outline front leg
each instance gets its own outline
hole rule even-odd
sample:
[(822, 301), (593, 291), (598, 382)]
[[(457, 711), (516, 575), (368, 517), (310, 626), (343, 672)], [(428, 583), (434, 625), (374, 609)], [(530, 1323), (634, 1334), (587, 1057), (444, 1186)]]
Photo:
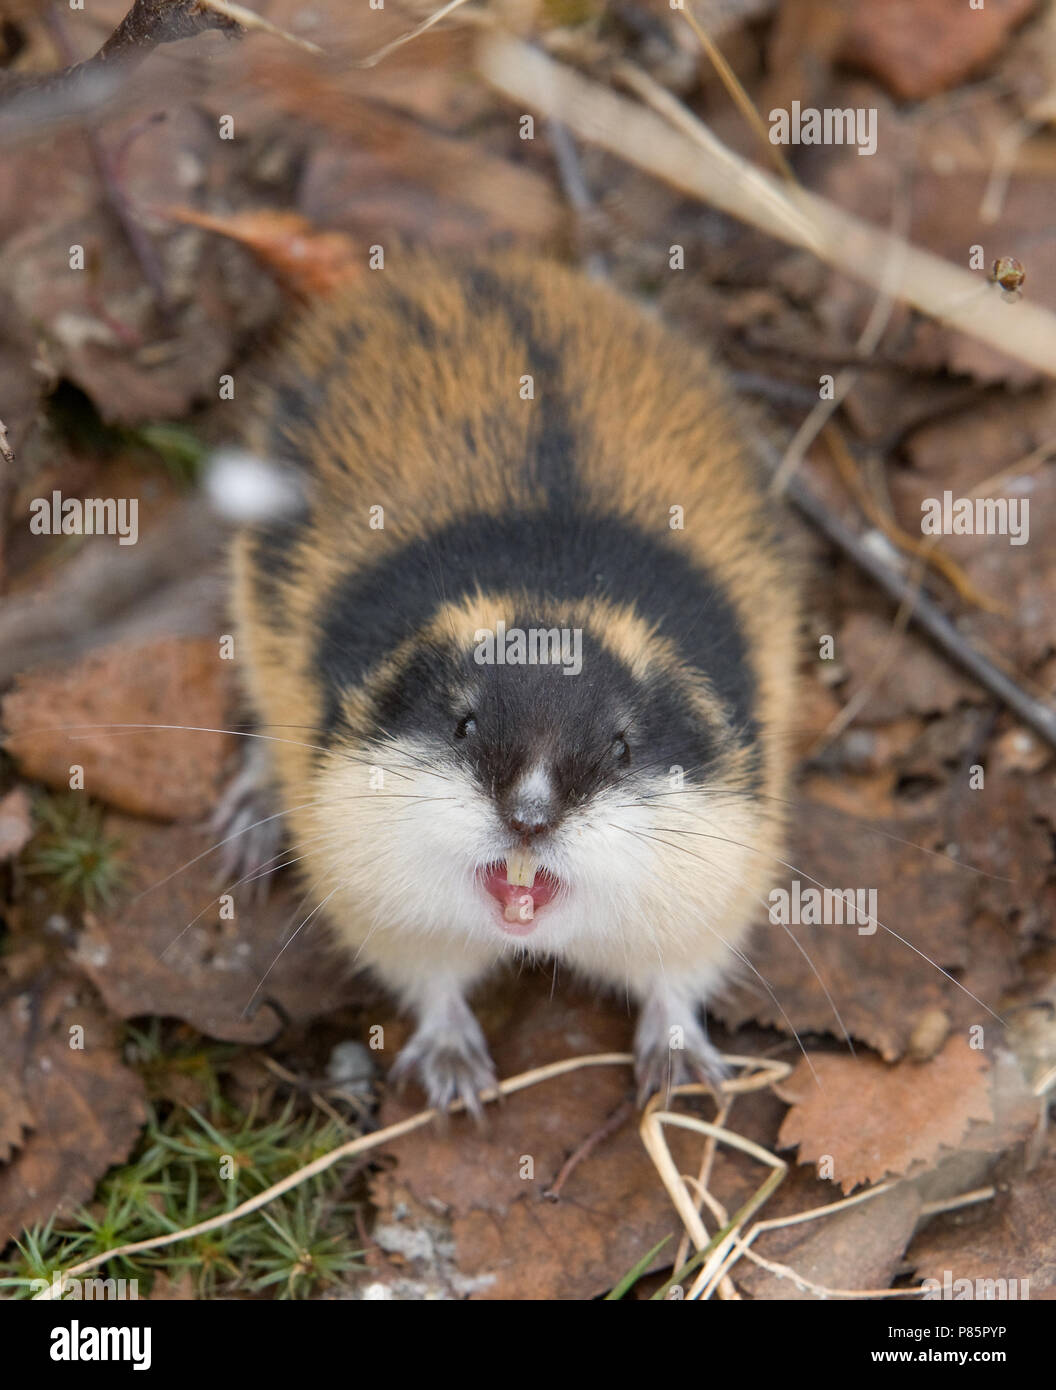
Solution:
[(239, 750), (239, 769), (228, 784), (213, 813), (209, 828), (219, 839), (218, 879), (225, 884), (235, 879), (252, 885), (251, 895), (261, 899), (267, 895), (267, 879), (274, 871), (284, 839), (286, 820), (275, 785), (271, 754), (266, 740), (249, 736)]
[(480, 1094), (496, 1087), (497, 1080), (483, 1033), (463, 994), (479, 974), (439, 969), (421, 972), (415, 980), (405, 980), (399, 988), (403, 1002), (415, 1015), (417, 1027), (392, 1067), (391, 1078), (398, 1083), (414, 1072), (423, 1087), (431, 1105), (445, 1112), (453, 1100), (460, 1099), (479, 1124), (484, 1116)]
[(644, 1105), (654, 1092), (661, 1091), (666, 1095), (678, 1085), (700, 1082), (717, 1090), (727, 1071), (722, 1056), (709, 1040), (700, 1020), (701, 1008), (697, 991), (691, 985), (681, 985), (665, 975), (653, 980), (643, 993), (634, 1044), (635, 1067), (639, 1106)]

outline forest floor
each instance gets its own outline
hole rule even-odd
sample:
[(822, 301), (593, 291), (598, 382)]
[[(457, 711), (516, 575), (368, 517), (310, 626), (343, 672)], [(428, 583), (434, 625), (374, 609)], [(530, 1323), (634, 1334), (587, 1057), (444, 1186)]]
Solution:
[[(770, 1300), (883, 1290), (917, 1298), (924, 1279), (1029, 1280), (1030, 1298), (1056, 1297), (1056, 1147), (1044, 1119), (1056, 1071), (1056, 786), (1053, 745), (924, 635), (854, 557), (872, 551), (953, 620), (956, 638), (1044, 705), (1056, 686), (1056, 360), (1028, 347), (1056, 311), (1056, 20), (1031, 4), (885, 0), (856, 5), (716, 0), (696, 12), (757, 111), (845, 108), (875, 113), (875, 150), (828, 144), (784, 147), (794, 180), (824, 201), (960, 268), (985, 322), (970, 333), (882, 291), (875, 263), (859, 275), (696, 197), (537, 113), (533, 127), (478, 54), (496, 19), (583, 79), (641, 108), (650, 93), (698, 115), (743, 170), (773, 170), (773, 156), (687, 22), (663, 0), (563, 0), (459, 13), (366, 67), (353, 64), (412, 28), (425, 12), (321, 0), (258, 0), (259, 13), (321, 54), (276, 34), (206, 32), (149, 53), (88, 118), (55, 89), (0, 104), (0, 403), (10, 458), (0, 462), (0, 913), (0, 1275), (7, 1295), (135, 1240), (155, 1247), (100, 1262), (94, 1273), (136, 1279), (149, 1297), (643, 1298), (701, 1278), (685, 1261), (777, 1173), (735, 1232), (776, 1223), (706, 1267), (706, 1292)], [(719, 1113), (720, 1137), (635, 1115), (624, 1064), (573, 1068), (517, 1090), (479, 1133), (464, 1118), (381, 1139), (420, 1104), (385, 1092), (383, 1070), (408, 1028), (387, 999), (335, 971), (321, 929), (279, 954), (303, 898), (289, 873), (226, 916), (206, 825), (239, 756), (240, 705), (231, 663), (223, 662), (225, 533), (200, 496), (203, 459), (232, 438), (232, 410), (292, 301), (368, 272), (370, 248), (419, 244), (458, 254), (514, 244), (597, 267), (689, 338), (711, 344), (783, 449), (835, 382), (841, 397), (808, 437), (798, 476), (858, 540), (842, 550), (788, 509), (809, 575), (789, 871), (774, 882), (875, 889), (877, 927), (758, 924), (745, 978), (712, 1005), (715, 1039), (726, 1053), (760, 1060)], [(501, 1077), (630, 1046), (628, 1009), (547, 973), (502, 982), (478, 1006)], [(127, 0), (96, 0), (84, 11), (0, 0), (0, 74), (39, 75), (94, 53), (123, 18)], [(945, 493), (1029, 500), (1029, 537), (945, 534), (920, 557), (922, 506)], [(138, 498), (138, 542), (32, 530), (35, 502), (62, 497)], [(234, 1220), (223, 1215), (361, 1136), (349, 1158)], [(1022, 290), (1007, 293), (989, 277), (1002, 256), (1027, 268)], [(713, 1100), (687, 1094), (675, 1110), (711, 1121)], [(664, 1181), (663, 1146), (697, 1185)], [(161, 1245), (161, 1238), (216, 1216), (214, 1229)], [(385, 1052), (364, 1045), (380, 1024)]]

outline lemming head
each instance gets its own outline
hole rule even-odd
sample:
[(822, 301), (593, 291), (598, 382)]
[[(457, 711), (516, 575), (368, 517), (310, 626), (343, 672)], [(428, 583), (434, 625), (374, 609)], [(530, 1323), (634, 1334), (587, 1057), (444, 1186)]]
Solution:
[[(639, 944), (672, 934), (685, 913), (716, 914), (735, 884), (728, 853), (710, 852), (706, 833), (685, 853), (687, 817), (711, 810), (742, 828), (752, 809), (750, 753), (706, 680), (680, 663), (673, 646), (629, 612), (597, 601), (561, 606), (531, 596), (495, 601), (478, 594), (470, 602), (445, 607), (342, 700), (330, 752), (320, 763), (321, 798), (349, 830), (335, 850), (333, 872), (347, 882), (347, 893), (372, 912), (380, 931), (390, 922), (540, 952), (595, 938), (605, 944), (623, 935)], [(364, 762), (373, 770), (373, 799)]]

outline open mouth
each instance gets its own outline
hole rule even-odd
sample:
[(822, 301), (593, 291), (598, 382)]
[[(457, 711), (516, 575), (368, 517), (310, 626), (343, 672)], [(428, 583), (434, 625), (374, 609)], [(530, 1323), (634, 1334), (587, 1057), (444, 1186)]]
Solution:
[(510, 935), (525, 936), (531, 933), (537, 925), (536, 912), (553, 899), (559, 888), (559, 882), (547, 871), (539, 869), (537, 857), (527, 850), (518, 849), (512, 851), (505, 861), (489, 864), (480, 871), (481, 882), (486, 892), (496, 900), (502, 912), (501, 928)]

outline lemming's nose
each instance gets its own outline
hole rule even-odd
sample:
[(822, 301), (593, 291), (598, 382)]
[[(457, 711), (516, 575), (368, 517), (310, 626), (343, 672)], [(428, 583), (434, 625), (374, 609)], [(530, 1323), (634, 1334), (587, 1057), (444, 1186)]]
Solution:
[(545, 768), (537, 767), (522, 775), (509, 790), (501, 807), (504, 820), (511, 831), (525, 840), (535, 838), (552, 829), (558, 817), (556, 798), (551, 780)]
[(525, 838), (532, 838), (545, 832), (551, 827), (548, 820), (538, 820), (526, 821), (515, 815), (509, 817), (507, 822), (511, 830)]

